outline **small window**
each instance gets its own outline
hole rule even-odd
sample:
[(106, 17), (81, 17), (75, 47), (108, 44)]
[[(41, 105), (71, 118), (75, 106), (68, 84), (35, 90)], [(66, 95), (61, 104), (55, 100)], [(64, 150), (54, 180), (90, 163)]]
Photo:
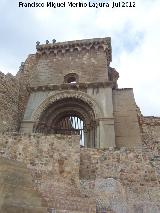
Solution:
[(65, 76), (64, 77), (64, 82), (67, 83), (71, 84), (78, 83), (78, 75), (75, 73), (70, 73)]
[(76, 83), (76, 78), (75, 77), (71, 77), (67, 79), (67, 83)]

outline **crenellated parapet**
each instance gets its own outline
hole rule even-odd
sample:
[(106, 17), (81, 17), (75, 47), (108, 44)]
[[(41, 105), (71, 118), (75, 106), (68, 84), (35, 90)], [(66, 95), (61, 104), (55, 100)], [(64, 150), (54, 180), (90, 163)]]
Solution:
[(93, 39), (77, 40), (73, 41), (61, 42), (55, 43), (55, 40), (53, 40), (53, 43), (49, 43), (48, 39), (47, 41), (46, 39), (46, 44), (42, 44), (41, 46), (40, 42), (38, 42), (36, 43), (37, 55), (40, 56), (44, 54), (49, 55), (49, 54), (53, 54), (55, 57), (61, 55), (61, 56), (74, 53), (75, 54), (86, 53), (99, 52), (103, 51), (106, 53), (107, 61), (108, 66), (112, 60), (111, 40), (111, 38), (109, 37), (105, 37), (107, 38), (97, 38)]

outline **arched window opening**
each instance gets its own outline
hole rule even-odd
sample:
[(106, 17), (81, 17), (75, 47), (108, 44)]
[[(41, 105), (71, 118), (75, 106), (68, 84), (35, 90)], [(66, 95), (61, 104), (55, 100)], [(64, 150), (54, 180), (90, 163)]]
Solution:
[(71, 77), (67, 79), (67, 83), (77, 83), (76, 80), (76, 78), (75, 77)]
[(75, 84), (73, 83), (78, 83), (79, 78), (77, 74), (75, 73), (70, 73), (65, 76), (64, 77), (64, 83)]
[(80, 135), (80, 145), (84, 146), (84, 121), (80, 118), (76, 116), (72, 115), (68, 115), (64, 117), (59, 120), (56, 124), (54, 128), (54, 133), (57, 134), (74, 135)]
[(75, 98), (65, 98), (54, 102), (47, 107), (42, 113), (37, 123), (35, 123), (33, 130), (34, 132), (46, 134), (46, 135), (51, 134), (77, 135), (81, 136), (80, 137), (80, 145), (88, 147), (95, 147), (96, 145), (96, 127), (95, 116), (93, 111), (91, 107), (86, 103), (79, 99)]

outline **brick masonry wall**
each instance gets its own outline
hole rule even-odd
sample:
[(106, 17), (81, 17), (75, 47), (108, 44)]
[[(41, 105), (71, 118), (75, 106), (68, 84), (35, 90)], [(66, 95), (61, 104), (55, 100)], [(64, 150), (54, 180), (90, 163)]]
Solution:
[(18, 114), (19, 96), (18, 98), (19, 90), (19, 85), (18, 81), (15, 77), (10, 74), (8, 74), (6, 75), (1, 72), (0, 73), (0, 132), (11, 131), (16, 131), (18, 127)]

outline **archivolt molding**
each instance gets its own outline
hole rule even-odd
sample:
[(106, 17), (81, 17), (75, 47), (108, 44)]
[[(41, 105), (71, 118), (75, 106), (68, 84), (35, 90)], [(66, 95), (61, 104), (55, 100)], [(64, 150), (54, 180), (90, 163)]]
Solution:
[(35, 122), (37, 122), (39, 119), (42, 113), (48, 106), (56, 101), (61, 100), (67, 98), (74, 98), (82, 101), (90, 106), (93, 110), (95, 115), (95, 119), (100, 118), (98, 117), (103, 117), (103, 113), (98, 103), (94, 100), (88, 95), (87, 94), (80, 91), (70, 91), (66, 90), (68, 91), (64, 91), (56, 93), (57, 94), (50, 93), (48, 97), (39, 105), (37, 109), (36, 108), (32, 114), (31, 119), (31, 120)]

